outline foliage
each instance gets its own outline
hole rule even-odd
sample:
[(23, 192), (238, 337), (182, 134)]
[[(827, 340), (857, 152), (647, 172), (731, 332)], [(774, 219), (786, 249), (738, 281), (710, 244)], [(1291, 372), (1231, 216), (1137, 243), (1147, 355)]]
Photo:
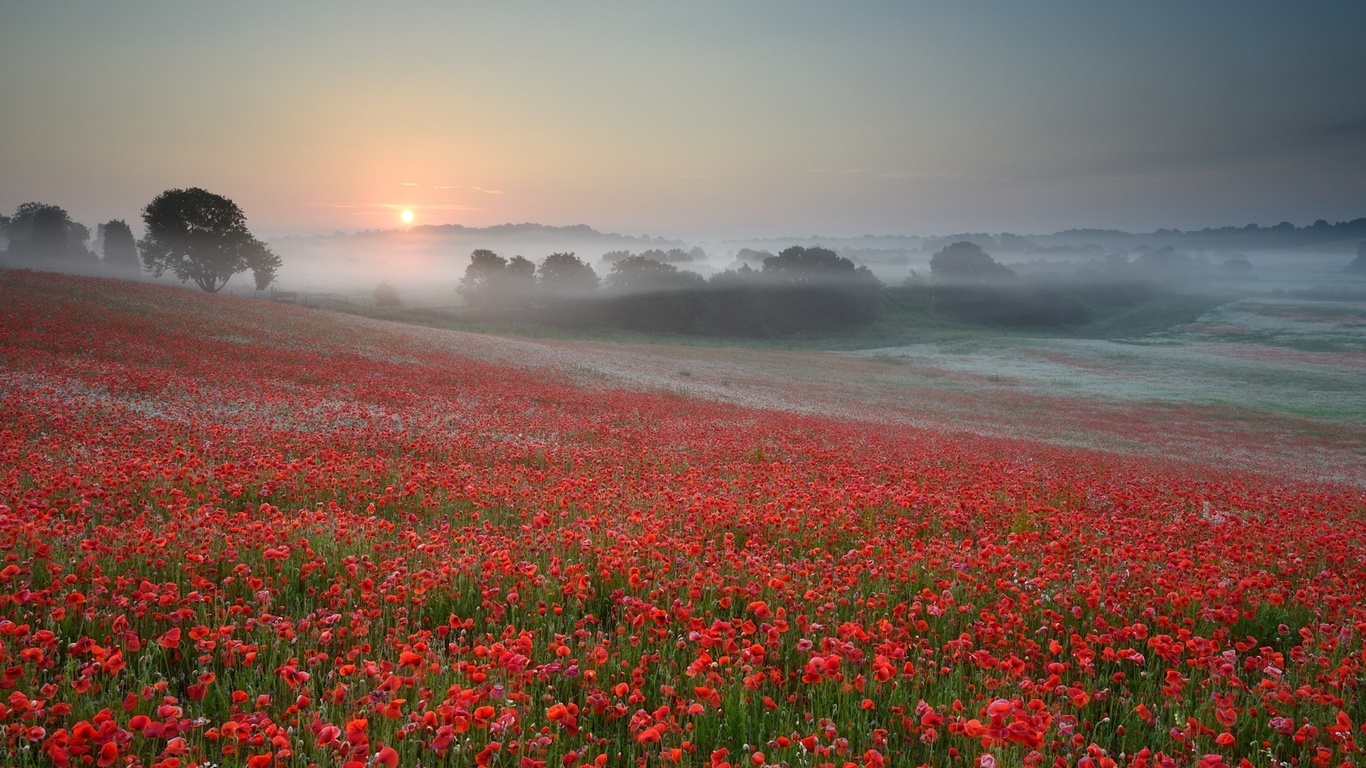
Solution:
[(506, 301), (511, 308), (526, 308), (533, 300), (537, 289), (536, 272), (536, 265), (531, 261), (519, 255), (514, 255), (507, 263), (504, 274), (506, 297)]
[(598, 288), (600, 280), (590, 265), (575, 256), (572, 252), (562, 253), (556, 252), (546, 257), (537, 269), (537, 281), (544, 295), (554, 299), (578, 297), (590, 294)]
[(514, 255), (507, 263), (505, 269), (515, 282), (519, 282), (534, 283), (536, 274), (536, 265), (531, 261), (519, 255)]
[(672, 248), (667, 250), (659, 249), (647, 249), (639, 255), (652, 260), (670, 263), (683, 263), (695, 261), (706, 261), (706, 253), (699, 248), (694, 248), (688, 251), (678, 248)]
[(858, 268), (848, 259), (839, 256), (833, 251), (820, 247), (792, 246), (780, 252), (778, 256), (766, 258), (762, 263), (762, 272), (780, 282), (794, 285), (815, 284), (851, 277), (858, 273)]
[[(658, 262), (671, 263), (704, 262), (708, 259), (706, 252), (699, 246), (686, 251), (680, 248), (662, 249), (648, 249), (640, 253), (638, 256)], [(632, 257), (632, 252), (625, 250), (615, 250), (603, 254), (601, 261), (605, 264), (610, 265)]]
[(146, 230), (144, 238), (138, 242), (145, 267), (158, 277), (168, 271), (181, 281), (193, 280), (202, 290), (210, 293), (220, 291), (234, 275), (252, 270), (256, 290), (263, 290), (272, 283), (281, 260), (248, 231), (244, 214), (232, 200), (198, 188), (168, 190), (160, 194), (144, 208), (142, 215)]
[(477, 249), (471, 253), (471, 262), (467, 267), (458, 290), (470, 305), (482, 310), (504, 312), (523, 310), (529, 305), (536, 289), (536, 265), (520, 255), (508, 260), (487, 249)]
[(118, 219), (100, 225), (104, 266), (108, 272), (128, 276), (136, 276), (141, 274), (141, 266), (134, 238), (131, 229), (125, 221)]
[(793, 246), (764, 261), (759, 276), (763, 302), (767, 304), (773, 327), (779, 332), (812, 331), (841, 326), (862, 324), (872, 320), (876, 312), (881, 285), (866, 267), (858, 267), (851, 261), (826, 248)]
[(747, 248), (741, 248), (735, 255), (736, 261), (745, 262), (756, 263), (761, 265), (763, 261), (775, 255), (766, 250), (758, 250)]
[(532, 307), (509, 299), (509, 266), (490, 251), (475, 252), (461, 288), (476, 309), (563, 326), (604, 324), (634, 331), (732, 335), (769, 335), (830, 328), (870, 321), (877, 309), (879, 285), (871, 273), (826, 249), (789, 248), (759, 272), (748, 267), (721, 273), (709, 280), (673, 265), (664, 258), (692, 258), (692, 254), (678, 249), (633, 255), (622, 250), (603, 257), (612, 266), (598, 293), (599, 281), (590, 266), (570, 253), (551, 254), (538, 268), (539, 303)]
[(934, 254), (930, 262), (931, 274), (936, 280), (948, 283), (962, 283), (981, 284), (997, 282), (1015, 277), (1013, 270), (998, 263), (977, 244), (967, 241), (957, 241), (945, 247)]
[(471, 261), (462, 277), (458, 290), (471, 306), (483, 308), (497, 305), (502, 297), (502, 290), (505, 280), (507, 260), (488, 249), (476, 249), (471, 254)]
[(1221, 263), (1220, 267), (1223, 272), (1234, 277), (1243, 277), (1250, 276), (1253, 271), (1252, 263), (1245, 257), (1240, 255), (1227, 258)]
[(207, 297), (155, 286), (7, 272), (0, 321), (0, 543), (0, 649), (5, 685), (0, 746), (8, 764), (263, 767), (281, 765), (948, 765), (1191, 766), (1360, 764), (1366, 612), (1366, 502), (1359, 488), (1314, 485), (1128, 456), (719, 404), (674, 395), (572, 386), (566, 377), (459, 356), (458, 336), (436, 345), (287, 306)]
[(1358, 246), (1356, 258), (1345, 268), (1347, 272), (1366, 273), (1366, 241), (1362, 241)]
[(9, 261), (22, 266), (63, 270), (91, 271), (99, 265), (93, 254), (86, 249), (85, 244), (91, 234), (87, 227), (71, 220), (68, 213), (59, 206), (36, 202), (20, 204), (13, 217), (8, 217), (4, 225), (4, 232), (8, 241), (6, 252)]
[(398, 291), (392, 284), (387, 281), (383, 281), (374, 289), (373, 296), (376, 306), (385, 307), (398, 307), (403, 305)]
[(698, 287), (706, 282), (698, 273), (679, 269), (671, 264), (641, 255), (635, 255), (620, 260), (614, 263), (610, 272), (604, 281), (604, 286), (609, 292), (620, 294), (674, 291)]
[(1184, 273), (1192, 271), (1196, 266), (1195, 260), (1188, 254), (1177, 251), (1171, 246), (1165, 246), (1161, 248), (1142, 252), (1136, 261), (1136, 265), (1143, 269), (1160, 274), (1168, 275)]

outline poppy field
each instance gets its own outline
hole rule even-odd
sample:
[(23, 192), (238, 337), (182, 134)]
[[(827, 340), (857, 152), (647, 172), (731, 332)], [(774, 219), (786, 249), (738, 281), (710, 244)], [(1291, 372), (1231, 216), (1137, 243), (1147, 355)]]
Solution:
[(499, 362), (355, 318), (158, 286), (0, 270), (0, 766), (517, 766), (1000, 766), (1361, 766), (1366, 720), (1366, 496), (1360, 487), (902, 424), (738, 406), (665, 390), (597, 385), (572, 371)]

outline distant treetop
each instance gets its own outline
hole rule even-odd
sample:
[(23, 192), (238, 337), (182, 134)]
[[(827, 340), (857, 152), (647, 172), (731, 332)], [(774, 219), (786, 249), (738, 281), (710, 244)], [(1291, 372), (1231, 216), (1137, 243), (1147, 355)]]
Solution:
[(959, 241), (949, 245), (934, 254), (930, 262), (931, 273), (934, 278), (947, 282), (966, 282), (973, 283), (990, 282), (1015, 277), (1015, 271), (997, 262), (978, 245), (967, 241)]

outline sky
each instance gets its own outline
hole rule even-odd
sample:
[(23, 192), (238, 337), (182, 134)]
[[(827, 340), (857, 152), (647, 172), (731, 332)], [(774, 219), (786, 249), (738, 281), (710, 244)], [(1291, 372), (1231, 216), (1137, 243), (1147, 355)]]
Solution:
[(257, 236), (396, 228), (405, 209), (417, 224), (587, 224), (603, 231), (691, 238), (987, 232), (1046, 233), (1074, 226), (1150, 230), (1366, 217), (1366, 3), (1352, 2), (821, 2), (775, 0), (498, 3), (59, 2), (0, 0), (0, 212), (31, 200), (58, 204), (87, 226), (118, 217), (139, 228), (140, 209), (165, 188), (202, 187), (238, 202)]

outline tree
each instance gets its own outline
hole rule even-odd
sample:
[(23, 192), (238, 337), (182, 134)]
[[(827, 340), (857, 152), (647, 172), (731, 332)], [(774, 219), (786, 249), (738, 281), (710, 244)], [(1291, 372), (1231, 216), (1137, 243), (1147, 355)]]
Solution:
[(566, 298), (590, 294), (598, 288), (599, 278), (590, 265), (576, 257), (572, 252), (562, 253), (556, 252), (545, 258), (538, 269), (538, 280), (543, 292), (554, 298)]
[(615, 293), (642, 293), (678, 290), (698, 287), (705, 284), (705, 280), (697, 273), (679, 270), (671, 264), (641, 256), (631, 256), (615, 263), (605, 281), (606, 288)]
[[(661, 249), (648, 249), (639, 255), (656, 261), (672, 263), (683, 263), (693, 261), (694, 257), (693, 253), (679, 248), (673, 248), (666, 251)], [(704, 253), (701, 260), (705, 260), (705, 255)]]
[(471, 254), (471, 261), (462, 277), (458, 291), (471, 306), (483, 308), (497, 305), (500, 299), (508, 261), (489, 249), (476, 249)]
[(380, 307), (397, 307), (402, 305), (402, 301), (396, 288), (387, 281), (383, 281), (374, 290), (373, 295), (376, 305)]
[(48, 206), (36, 212), (32, 219), (29, 241), (31, 252), (42, 255), (60, 256), (65, 255), (68, 243), (68, 227), (69, 219), (65, 211), (54, 206)]
[(1142, 253), (1135, 262), (1137, 266), (1149, 272), (1170, 277), (1183, 275), (1192, 271), (1197, 267), (1196, 262), (1190, 255), (1175, 250), (1173, 246), (1164, 247)]
[(512, 275), (514, 280), (534, 281), (536, 271), (536, 267), (535, 263), (519, 255), (516, 255), (508, 260), (506, 267), (507, 272)]
[(881, 287), (879, 282), (866, 267), (858, 266), (828, 248), (793, 246), (783, 250), (776, 256), (764, 259), (760, 275), (767, 287), (766, 300), (774, 329), (782, 331), (813, 331), (849, 324), (870, 322), (875, 315)]
[(507, 261), (504, 273), (506, 302), (511, 307), (524, 307), (531, 301), (536, 288), (536, 264), (518, 254)]
[(637, 254), (616, 262), (604, 282), (609, 295), (607, 315), (610, 321), (622, 327), (638, 331), (688, 333), (694, 331), (700, 316), (702, 293), (706, 283), (702, 276), (693, 272), (681, 270), (670, 264)]
[(71, 220), (67, 212), (59, 206), (35, 202), (18, 205), (14, 216), (5, 223), (5, 235), (8, 240), (7, 253), (14, 261), (41, 268), (92, 268), (97, 266), (96, 259), (84, 246), (90, 235), (89, 228)]
[(1249, 260), (1244, 256), (1240, 255), (1235, 255), (1224, 260), (1221, 265), (1221, 268), (1226, 275), (1233, 277), (1247, 277), (1251, 275), (1253, 271), (1253, 267)]
[(762, 272), (768, 277), (774, 278), (776, 282), (792, 284), (812, 284), (853, 277), (857, 271), (856, 265), (850, 260), (839, 256), (832, 250), (818, 246), (813, 247), (792, 246), (781, 251), (778, 256), (765, 258), (762, 263)]
[(1366, 241), (1361, 241), (1358, 247), (1356, 258), (1346, 267), (1346, 271), (1356, 273), (1366, 273)]
[(135, 276), (142, 273), (134, 238), (130, 228), (124, 220), (112, 220), (100, 226), (100, 235), (102, 242), (103, 262), (106, 269), (117, 274)]
[(144, 208), (142, 216), (146, 229), (146, 236), (138, 242), (145, 267), (159, 277), (168, 270), (182, 281), (192, 280), (206, 292), (218, 292), (236, 274), (249, 270), (253, 272), (256, 290), (263, 290), (272, 283), (281, 260), (247, 230), (244, 213), (231, 200), (199, 188), (166, 190)]
[(953, 283), (988, 283), (1015, 277), (1015, 271), (997, 262), (978, 245), (967, 241), (958, 241), (945, 247), (933, 255), (930, 262), (931, 273), (936, 279)]

